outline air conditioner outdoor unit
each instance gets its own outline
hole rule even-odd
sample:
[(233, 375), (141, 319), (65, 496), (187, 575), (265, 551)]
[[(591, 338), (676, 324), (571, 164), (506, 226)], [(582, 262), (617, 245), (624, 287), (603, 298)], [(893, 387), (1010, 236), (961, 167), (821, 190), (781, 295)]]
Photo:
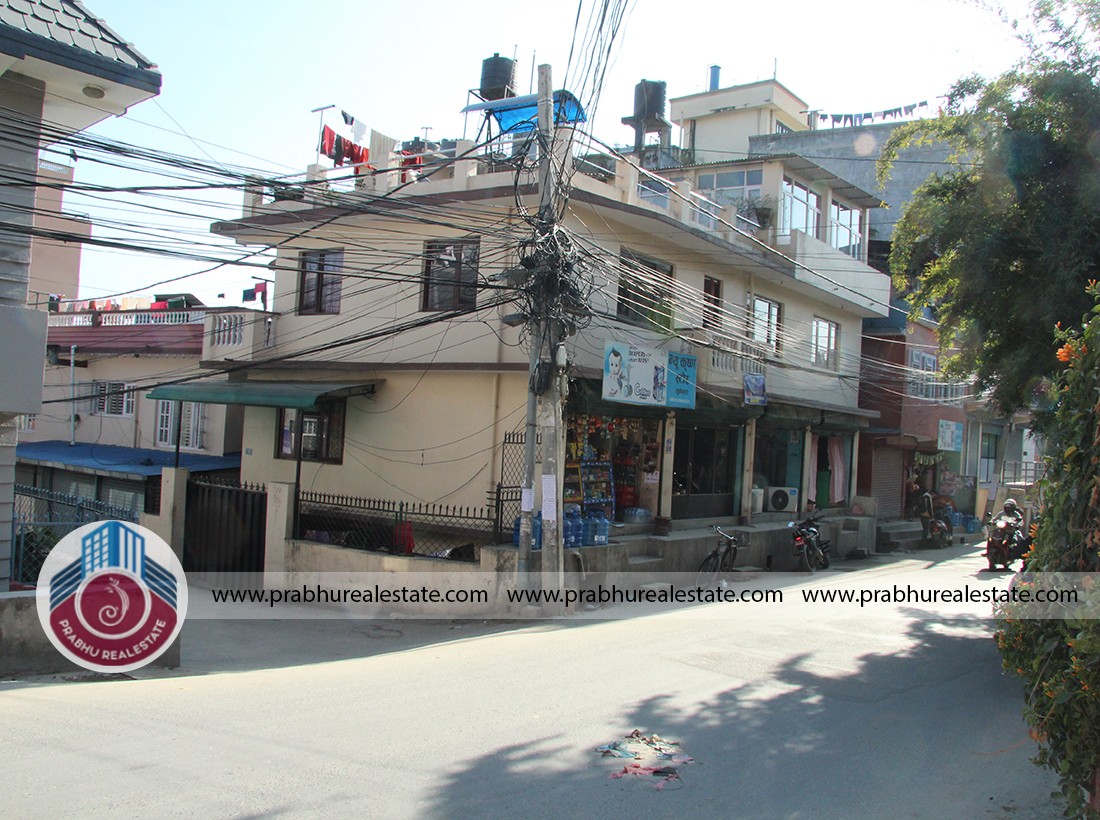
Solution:
[(794, 487), (787, 487), (771, 486), (766, 489), (765, 498), (765, 509), (774, 512), (795, 512), (798, 508), (798, 489)]

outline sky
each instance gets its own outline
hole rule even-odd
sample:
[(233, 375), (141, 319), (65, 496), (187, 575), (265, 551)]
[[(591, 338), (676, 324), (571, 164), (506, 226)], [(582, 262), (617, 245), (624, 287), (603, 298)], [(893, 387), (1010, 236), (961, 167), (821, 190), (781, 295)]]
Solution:
[[(518, 93), (530, 92), (534, 65), (552, 66), (555, 88), (570, 87), (567, 71), (577, 9), (576, 3), (523, 0), (492, 4), (426, 0), (408, 6), (365, 0), (330, 0), (322, 4), (297, 0), (173, 0), (151, 3), (134, 0), (86, 0), (85, 6), (159, 67), (163, 80), (161, 95), (91, 129), (96, 136), (277, 174), (302, 173), (315, 158), (320, 116), (336, 127), (341, 109), (395, 139), (475, 137), (480, 124), (459, 114), (480, 81), (482, 61), (495, 53), (515, 58)], [(929, 101), (932, 109), (956, 79), (974, 73), (995, 77), (1024, 54), (1010, 27), (980, 0), (850, 0), (844, 3), (788, 0), (784, 4), (633, 0), (611, 51), (603, 91), (588, 127), (596, 137), (618, 146), (633, 142), (633, 134), (619, 119), (632, 113), (634, 85), (642, 79), (666, 81), (669, 99), (706, 90), (710, 65), (721, 66), (721, 87), (775, 77), (814, 109), (830, 113), (863, 113)], [(194, 292), (210, 305), (238, 304), (254, 270), (225, 268), (152, 289), (151, 284), (211, 267), (133, 252), (84, 249), (80, 299), (100, 298), (123, 291)], [(211, 221), (240, 215), (242, 195), (234, 193), (192, 207), (197, 216), (186, 225), (121, 204), (70, 196), (67, 210), (149, 223), (156, 230), (185, 229), (199, 242)], [(76, 181), (134, 185), (133, 174), (77, 160)], [(1007, 0), (1009, 18), (1027, 12), (1021, 0)], [(336, 107), (318, 116), (310, 110), (329, 105)], [(583, 31), (591, 1), (587, 0), (580, 24)]]

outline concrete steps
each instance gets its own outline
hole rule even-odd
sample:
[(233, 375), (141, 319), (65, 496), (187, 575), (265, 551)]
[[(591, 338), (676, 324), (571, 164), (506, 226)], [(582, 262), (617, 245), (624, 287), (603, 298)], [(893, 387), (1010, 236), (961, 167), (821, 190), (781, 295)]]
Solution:
[(876, 552), (884, 553), (905, 550), (915, 550), (921, 548), (922, 544), (923, 530), (920, 521), (897, 520), (878, 523), (876, 535)]

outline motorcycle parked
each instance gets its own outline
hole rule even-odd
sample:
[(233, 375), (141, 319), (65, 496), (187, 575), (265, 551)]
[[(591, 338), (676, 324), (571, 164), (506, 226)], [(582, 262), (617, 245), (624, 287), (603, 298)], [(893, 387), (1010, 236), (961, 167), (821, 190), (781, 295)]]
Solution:
[(931, 546), (942, 549), (950, 546), (952, 537), (948, 522), (939, 517), (932, 517), (928, 523), (928, 538)]
[(1022, 559), (1028, 550), (1030, 539), (1025, 536), (1021, 523), (1015, 518), (1001, 515), (988, 522), (988, 533), (985, 556), (988, 562), (988, 570), (995, 570), (997, 565), (1001, 565), (1007, 570), (1014, 561)]
[(791, 529), (795, 555), (802, 570), (813, 573), (817, 568), (826, 569), (830, 566), (829, 550), (832, 543), (827, 539), (822, 539), (817, 524), (821, 517), (821, 513), (816, 513), (799, 523), (792, 521), (786, 526)]

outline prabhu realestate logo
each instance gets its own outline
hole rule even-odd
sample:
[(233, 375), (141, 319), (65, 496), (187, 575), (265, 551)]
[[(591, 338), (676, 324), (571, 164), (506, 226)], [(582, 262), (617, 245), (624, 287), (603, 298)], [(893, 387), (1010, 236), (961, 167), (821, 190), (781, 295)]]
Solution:
[(37, 610), (45, 632), (56, 648), (66, 657), (85, 668), (100, 672), (127, 672), (143, 667), (161, 655), (177, 636), (183, 624), (187, 606), (187, 587), (184, 572), (171, 547), (146, 528), (116, 520), (89, 524), (67, 535), (54, 547), (44, 562), (36, 592)]

